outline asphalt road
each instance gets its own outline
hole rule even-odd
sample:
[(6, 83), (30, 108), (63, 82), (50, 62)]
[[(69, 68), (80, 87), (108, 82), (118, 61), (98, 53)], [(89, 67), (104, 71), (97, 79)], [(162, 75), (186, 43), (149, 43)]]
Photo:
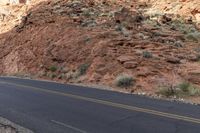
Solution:
[(8, 119), (13, 122), (32, 130), (36, 133), (200, 133), (200, 106), (196, 106), (182, 103), (151, 99), (141, 96), (126, 94), (91, 88), (74, 86), (42, 81), (37, 81), (13, 78), (1, 77), (0, 80), (0, 116)]

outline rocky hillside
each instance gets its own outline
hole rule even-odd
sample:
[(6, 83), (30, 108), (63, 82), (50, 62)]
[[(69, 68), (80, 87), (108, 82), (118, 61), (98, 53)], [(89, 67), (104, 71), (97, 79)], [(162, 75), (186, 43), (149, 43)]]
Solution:
[(167, 13), (168, 14), (177, 15), (184, 18), (189, 18), (191, 17), (194, 21), (199, 22), (200, 22), (200, 5), (199, 1), (195, 0), (143, 0), (143, 2), (147, 2), (149, 1), (151, 8), (152, 9), (148, 10), (149, 13), (158, 14), (163, 14)]
[[(200, 33), (198, 29), (198, 23), (196, 18), (182, 15), (178, 11), (186, 8), (184, 3), (192, 1), (178, 1), (184, 7), (177, 10), (167, 10), (160, 5), (165, 1), (136, 1), (118, 0), (114, 1), (68, 0), (58, 0), (54, 1), (48, 0), (41, 0), (39, 1), (33, 1), (28, 5), (9, 5), (1, 6), (1, 9), (8, 12), (0, 12), (2, 17), (0, 24), (1, 25), (0, 44), (0, 74), (6, 75), (29, 76), (35, 78), (49, 79), (69, 83), (75, 83), (94, 84), (110, 86), (117, 90), (127, 91), (133, 93), (144, 93), (154, 95), (163, 95), (167, 97), (182, 97), (199, 101), (200, 90), (198, 89), (200, 85)], [(169, 2), (165, 7), (170, 8), (173, 4)], [(159, 9), (163, 13), (154, 13), (152, 12)], [(184, 10), (188, 16), (187, 10)]]

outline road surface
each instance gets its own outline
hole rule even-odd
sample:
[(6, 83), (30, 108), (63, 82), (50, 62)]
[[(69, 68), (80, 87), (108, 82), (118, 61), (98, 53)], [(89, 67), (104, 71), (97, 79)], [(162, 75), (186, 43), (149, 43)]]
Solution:
[(140, 96), (109, 91), (91, 88), (60, 84), (51, 82), (12, 78), (4, 77), (0, 77), (0, 116), (8, 119), (17, 124), (32, 130), (36, 133), (200, 133), (200, 106), (196, 106), (182, 103), (165, 101), (161, 100), (156, 100)]

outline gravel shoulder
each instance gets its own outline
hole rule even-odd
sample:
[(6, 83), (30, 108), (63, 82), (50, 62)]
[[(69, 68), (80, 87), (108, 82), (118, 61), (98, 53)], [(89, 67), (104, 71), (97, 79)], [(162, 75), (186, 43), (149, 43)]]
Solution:
[(0, 133), (34, 133), (34, 132), (30, 130), (20, 126), (4, 118), (0, 117)]

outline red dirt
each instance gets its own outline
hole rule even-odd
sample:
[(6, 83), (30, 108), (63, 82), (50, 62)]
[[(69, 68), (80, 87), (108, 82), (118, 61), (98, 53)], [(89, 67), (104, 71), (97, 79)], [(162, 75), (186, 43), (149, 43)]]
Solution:
[[(158, 91), (159, 86), (165, 86), (176, 85), (183, 81), (189, 81), (197, 86), (200, 85), (200, 65), (198, 61), (199, 51), (199, 42), (186, 40), (184, 34), (178, 30), (172, 30), (170, 26), (164, 22), (165, 20), (163, 17), (159, 18), (160, 27), (155, 27), (152, 20), (148, 23), (147, 17), (142, 15), (137, 9), (139, 3), (135, 2), (128, 4), (118, 0), (115, 4), (108, 1), (100, 2), (89, 1), (84, 0), (76, 3), (68, 0), (46, 1), (42, 0), (35, 3), (35, 1), (30, 5), (9, 5), (5, 6), (12, 11), (14, 15), (10, 15), (6, 16), (5, 20), (1, 22), (3, 32), (0, 36), (0, 46), (1, 50), (0, 55), (0, 73), (7, 75), (19, 75), (26, 74), (34, 76), (37, 78), (49, 79), (66, 82), (78, 82), (100, 84), (115, 87), (114, 81), (118, 75), (123, 73), (131, 75), (136, 81), (135, 85), (127, 89), (127, 91), (135, 92), (144, 91), (153, 94)], [(77, 72), (81, 64), (90, 65), (85, 75), (81, 76), (77, 76)], [(144, 57), (145, 52), (151, 53), (153, 57), (148, 59)], [(23, 15), (22, 20), (16, 18)], [(50, 70), (54, 66), (56, 70)]]

